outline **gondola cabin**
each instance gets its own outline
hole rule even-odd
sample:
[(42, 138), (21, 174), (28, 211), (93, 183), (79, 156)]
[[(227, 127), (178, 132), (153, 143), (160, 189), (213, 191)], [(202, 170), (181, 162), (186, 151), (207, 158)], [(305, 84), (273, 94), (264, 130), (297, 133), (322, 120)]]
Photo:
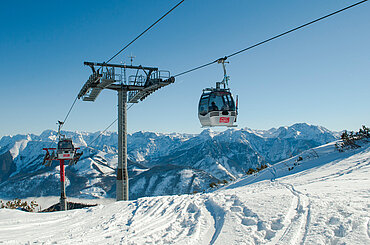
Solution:
[(198, 111), (198, 117), (203, 128), (204, 127), (224, 126), (231, 127), (236, 127), (238, 126), (233, 124), (236, 122), (237, 116), (237, 103), (235, 104), (233, 97), (228, 86), (229, 76), (227, 76), (226, 69), (225, 65), (227, 57), (217, 59), (218, 64), (222, 64), (224, 75), (222, 82), (216, 82), (216, 88), (208, 88), (204, 89), (199, 102)]
[(224, 88), (220, 88), (217, 86), (219, 88), (208, 88), (204, 89), (199, 102), (198, 113), (198, 117), (203, 128), (204, 127), (224, 126), (231, 127), (236, 127), (235, 123), (237, 118), (237, 109), (233, 98), (231, 93), (229, 89)]
[(58, 143), (57, 152), (57, 157), (58, 159), (67, 160), (72, 160), (74, 157), (75, 150), (72, 141), (72, 139), (67, 138), (63, 138), (65, 139), (61, 139)]

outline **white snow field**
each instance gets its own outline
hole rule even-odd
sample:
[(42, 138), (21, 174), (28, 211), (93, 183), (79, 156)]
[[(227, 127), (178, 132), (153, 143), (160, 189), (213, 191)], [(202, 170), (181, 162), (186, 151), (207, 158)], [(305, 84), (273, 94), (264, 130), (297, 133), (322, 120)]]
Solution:
[(200, 193), (192, 195), (150, 197), (126, 202), (105, 203), (91, 208), (49, 213), (29, 213), (17, 210), (0, 209), (0, 244), (180, 244), (370, 244), (370, 143), (363, 143), (361, 148), (339, 152), (335, 150), (334, 142), (305, 152), (300, 155), (276, 164), (254, 175), (247, 176), (236, 182), (209, 193)]

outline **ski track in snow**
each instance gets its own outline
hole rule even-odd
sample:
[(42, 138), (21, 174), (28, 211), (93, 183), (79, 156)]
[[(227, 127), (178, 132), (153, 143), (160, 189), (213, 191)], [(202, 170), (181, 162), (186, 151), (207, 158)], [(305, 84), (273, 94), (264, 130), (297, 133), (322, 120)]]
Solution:
[(205, 202), (205, 205), (207, 209), (210, 213), (214, 220), (214, 228), (215, 230), (210, 242), (210, 244), (214, 244), (218, 237), (222, 229), (224, 222), (225, 211), (219, 206), (211, 199), (210, 199)]
[[(293, 199), (291, 207), (286, 217), (286, 222), (288, 223), (283, 233), (276, 243), (277, 244), (304, 244), (307, 235), (310, 222), (310, 213), (311, 205), (310, 201), (308, 197), (302, 193), (296, 190), (293, 185), (286, 183), (279, 183), (288, 189), (295, 197), (295, 199)], [(300, 242), (297, 241), (300, 240)]]
[[(359, 154), (358, 159), (351, 165), (343, 169), (339, 169), (339, 171), (334, 172), (324, 176), (319, 176), (321, 177), (312, 180), (312, 182), (316, 182), (329, 180), (332, 179), (348, 174), (352, 173), (354, 171), (360, 170), (363, 168), (369, 167), (370, 165), (370, 161), (369, 163), (368, 159), (364, 158), (364, 154)], [(335, 162), (336, 163), (337, 163), (337, 161)], [(339, 162), (340, 164), (340, 161), (338, 161)]]
[[(369, 195), (370, 147), (360, 150), (354, 150), (343, 154), (334, 152), (335, 155), (303, 161), (300, 166), (295, 166), (296, 173), (287, 174), (289, 165), (281, 164), (267, 169), (256, 175), (247, 177), (233, 184), (210, 193), (192, 195), (149, 197), (127, 202), (117, 202), (84, 209), (50, 213), (27, 213), (17, 210), (0, 209), (0, 244), (183, 244), (294, 244), (370, 244), (370, 199)], [(312, 164), (311, 168), (306, 164)]]

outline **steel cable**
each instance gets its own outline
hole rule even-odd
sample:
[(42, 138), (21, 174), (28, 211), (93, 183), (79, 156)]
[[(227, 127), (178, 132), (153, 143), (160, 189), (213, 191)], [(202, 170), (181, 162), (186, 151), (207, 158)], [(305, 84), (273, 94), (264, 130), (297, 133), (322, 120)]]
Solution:
[(363, 3), (367, 2), (369, 0), (365, 0), (361, 1), (341, 9), (324, 16), (304, 24), (277, 35), (265, 40), (248, 47), (233, 53), (224, 57), (208, 63), (188, 70), (175, 75), (174, 77), (177, 77), (194, 71), (205, 67), (218, 62), (221, 59), (226, 59), (234, 56), (261, 45), (288, 34), (295, 31), (327, 18), (334, 15), (349, 9)]
[[(156, 21), (145, 30), (128, 44), (108, 60), (105, 62), (103, 63), (108, 63), (128, 47), (139, 38), (154, 26), (164, 18), (171, 12), (175, 9), (186, 0), (182, 0), (172, 8)], [(74, 101), (67, 114), (63, 122), (65, 123), (61, 126), (61, 129), (64, 125), (69, 116), (71, 111), (75, 104), (78, 98), (78, 96), (77, 96)]]
[(181, 4), (185, 1), (183, 0), (181, 1), (166, 13), (150, 26), (134, 39), (123, 48), (114, 55), (108, 60), (104, 63), (107, 63), (111, 61), (113, 59), (123, 51), (127, 48), (134, 42), (149, 30), (155, 25), (159, 22), (171, 12), (175, 9)]
[[(91, 144), (93, 143), (104, 133), (116, 122), (118, 121), (118, 118), (116, 118), (111, 124), (102, 131), (100, 133), (96, 138), (89, 143), (89, 145), (93, 145)], [(127, 109), (127, 112), (134, 104), (133, 102)], [(94, 147), (89, 146), (92, 148)]]

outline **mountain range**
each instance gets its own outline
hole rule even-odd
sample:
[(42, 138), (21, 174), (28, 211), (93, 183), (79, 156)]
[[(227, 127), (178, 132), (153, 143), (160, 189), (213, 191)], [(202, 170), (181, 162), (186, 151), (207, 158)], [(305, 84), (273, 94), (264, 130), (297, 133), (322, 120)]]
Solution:
[[(169, 195), (201, 192), (209, 189), (211, 183), (220, 183), (233, 181), (245, 175), (250, 168), (256, 169), (262, 165), (270, 165), (296, 155), (308, 149), (333, 141), (338, 138), (338, 134), (323, 127), (302, 123), (298, 123), (288, 127), (273, 128), (269, 130), (233, 129), (217, 132), (208, 129), (199, 134), (138, 132), (128, 135), (128, 163), (130, 183), (130, 200), (145, 196)], [(46, 130), (40, 135), (29, 134), (25, 135), (5, 136), (0, 139), (0, 198), (22, 198), (34, 196), (59, 196), (59, 162), (54, 162), (49, 168), (41, 164), (45, 153), (42, 148), (56, 146), (57, 132), (50, 130)], [(66, 167), (66, 174), (67, 196), (91, 198), (115, 197), (115, 172), (117, 164), (117, 148), (118, 136), (115, 132), (94, 133), (65, 131), (65, 135), (73, 140), (75, 147), (79, 147), (83, 154), (79, 162), (75, 165)]]

